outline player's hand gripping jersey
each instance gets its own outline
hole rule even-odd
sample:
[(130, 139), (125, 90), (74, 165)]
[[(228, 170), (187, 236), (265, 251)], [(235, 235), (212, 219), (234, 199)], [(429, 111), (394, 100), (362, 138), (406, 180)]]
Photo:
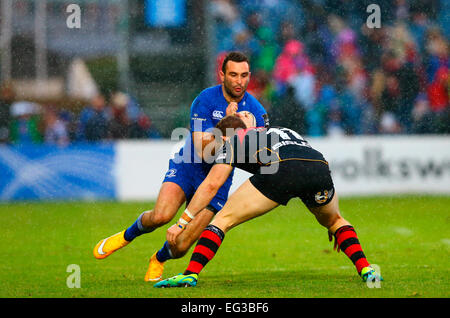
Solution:
[(301, 135), (291, 129), (279, 127), (257, 128), (243, 130), (238, 130), (234, 136), (225, 142), (223, 147), (216, 157), (216, 164), (227, 164), (241, 169), (253, 174), (250, 180), (255, 187), (268, 198), (285, 206), (292, 197), (300, 197), (307, 206), (316, 206), (328, 203), (334, 195), (334, 188), (329, 169), (328, 163), (320, 152), (312, 148), (307, 141), (303, 139)]

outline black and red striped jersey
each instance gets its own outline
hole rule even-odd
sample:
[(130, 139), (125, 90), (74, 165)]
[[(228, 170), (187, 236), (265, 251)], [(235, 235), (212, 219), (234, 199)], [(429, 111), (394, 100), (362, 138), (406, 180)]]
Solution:
[(236, 134), (224, 143), (222, 149), (218, 153), (215, 160), (215, 164), (227, 164), (254, 174), (265, 174), (263, 168), (291, 160), (318, 161), (327, 163), (320, 152), (312, 148), (306, 140), (298, 133), (288, 128), (278, 127), (272, 127), (268, 128), (252, 128), (244, 130), (238, 130)]

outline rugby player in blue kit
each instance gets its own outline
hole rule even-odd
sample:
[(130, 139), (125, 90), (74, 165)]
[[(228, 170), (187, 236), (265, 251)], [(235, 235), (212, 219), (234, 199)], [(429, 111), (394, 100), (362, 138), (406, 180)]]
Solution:
[[(209, 144), (215, 140), (212, 130), (223, 117), (240, 112), (249, 112), (254, 116), (255, 126), (263, 127), (268, 125), (268, 116), (263, 106), (251, 95), (246, 91), (250, 78), (250, 67), (248, 58), (240, 52), (231, 52), (224, 59), (220, 73), (222, 84), (208, 88), (202, 91), (192, 103), (190, 114), (190, 123), (191, 133), (183, 147), (169, 162), (169, 168), (164, 179), (155, 205), (153, 209), (142, 213), (130, 227), (98, 242), (93, 251), (94, 255), (97, 259), (104, 259), (117, 250), (127, 245), (137, 237), (145, 233), (149, 233), (171, 221), (183, 203), (190, 201), (196, 190), (206, 177), (214, 164), (205, 162), (205, 150)], [(175, 244), (170, 244), (166, 241), (161, 249), (153, 254), (150, 259), (149, 267), (145, 276), (145, 281), (157, 281), (161, 279), (164, 267), (164, 262), (170, 259), (182, 257), (197, 240), (204, 229), (211, 221), (214, 215), (221, 210), (227, 200), (233, 174), (231, 174), (212, 200), (209, 205), (193, 218), (186, 216), (188, 225), (183, 233), (179, 235)]]

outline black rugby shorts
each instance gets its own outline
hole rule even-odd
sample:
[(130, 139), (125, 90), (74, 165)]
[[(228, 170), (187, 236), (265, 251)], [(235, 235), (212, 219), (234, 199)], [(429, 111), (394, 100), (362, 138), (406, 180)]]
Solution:
[(254, 174), (249, 180), (264, 196), (282, 205), (286, 205), (291, 198), (299, 197), (307, 207), (316, 207), (328, 204), (334, 196), (334, 186), (328, 164), (321, 161), (316, 161), (292, 160), (293, 159), (280, 162), (277, 172), (272, 174)]

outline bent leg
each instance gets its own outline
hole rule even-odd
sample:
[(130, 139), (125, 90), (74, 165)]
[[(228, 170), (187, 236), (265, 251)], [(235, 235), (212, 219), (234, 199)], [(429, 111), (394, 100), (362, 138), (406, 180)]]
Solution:
[(334, 234), (337, 229), (345, 225), (350, 225), (350, 223), (343, 218), (340, 214), (338, 199), (337, 193), (336, 192), (331, 201), (327, 204), (323, 206), (315, 207), (307, 207), (313, 213), (317, 220), (320, 224), (328, 229), (330, 233)]
[(145, 233), (148, 233), (165, 224), (171, 220), (185, 200), (185, 196), (184, 192), (179, 185), (171, 182), (165, 182), (162, 186), (154, 209), (152, 210), (143, 212), (132, 225), (125, 230), (98, 242), (94, 249), (94, 256), (98, 259), (102, 259), (107, 257), (119, 249), (127, 245), (137, 237)]
[(175, 246), (169, 245), (168, 241), (165, 242), (160, 250), (154, 253), (150, 259), (148, 270), (144, 278), (145, 281), (157, 281), (161, 279), (164, 269), (164, 264), (168, 259), (180, 258), (186, 254), (189, 249), (199, 237), (214, 215), (214, 213), (207, 209), (205, 209), (197, 215), (189, 224), (186, 228), (178, 237)]
[(142, 225), (146, 228), (156, 228), (166, 224), (175, 216), (182, 204), (186, 201), (186, 197), (184, 192), (181, 187), (177, 184), (172, 182), (164, 182), (161, 187), (155, 206), (152, 210), (146, 211), (142, 216)]
[(143, 212), (131, 226), (124, 232), (124, 239), (130, 242), (140, 235), (154, 231), (157, 228), (169, 222), (174, 217), (178, 210), (185, 200), (185, 195), (180, 186), (172, 182), (164, 182), (161, 187), (155, 206), (152, 210)]
[(202, 233), (194, 250), (189, 264), (184, 274), (199, 274), (206, 264), (214, 257), (224, 238), (227, 231), (236, 226), (246, 221), (264, 214), (278, 206), (279, 204), (269, 199), (263, 195), (248, 180), (243, 184), (232, 194), (222, 210), (216, 216), (213, 221)]
[(355, 266), (357, 271), (360, 276), (363, 269), (370, 266), (361, 247), (357, 234), (352, 225), (340, 215), (337, 196), (336, 193), (332, 200), (327, 205), (318, 207), (309, 207), (309, 209), (315, 216), (319, 223), (328, 229), (331, 241), (333, 234), (335, 238), (335, 248), (338, 247), (337, 251), (342, 250), (353, 263)]

